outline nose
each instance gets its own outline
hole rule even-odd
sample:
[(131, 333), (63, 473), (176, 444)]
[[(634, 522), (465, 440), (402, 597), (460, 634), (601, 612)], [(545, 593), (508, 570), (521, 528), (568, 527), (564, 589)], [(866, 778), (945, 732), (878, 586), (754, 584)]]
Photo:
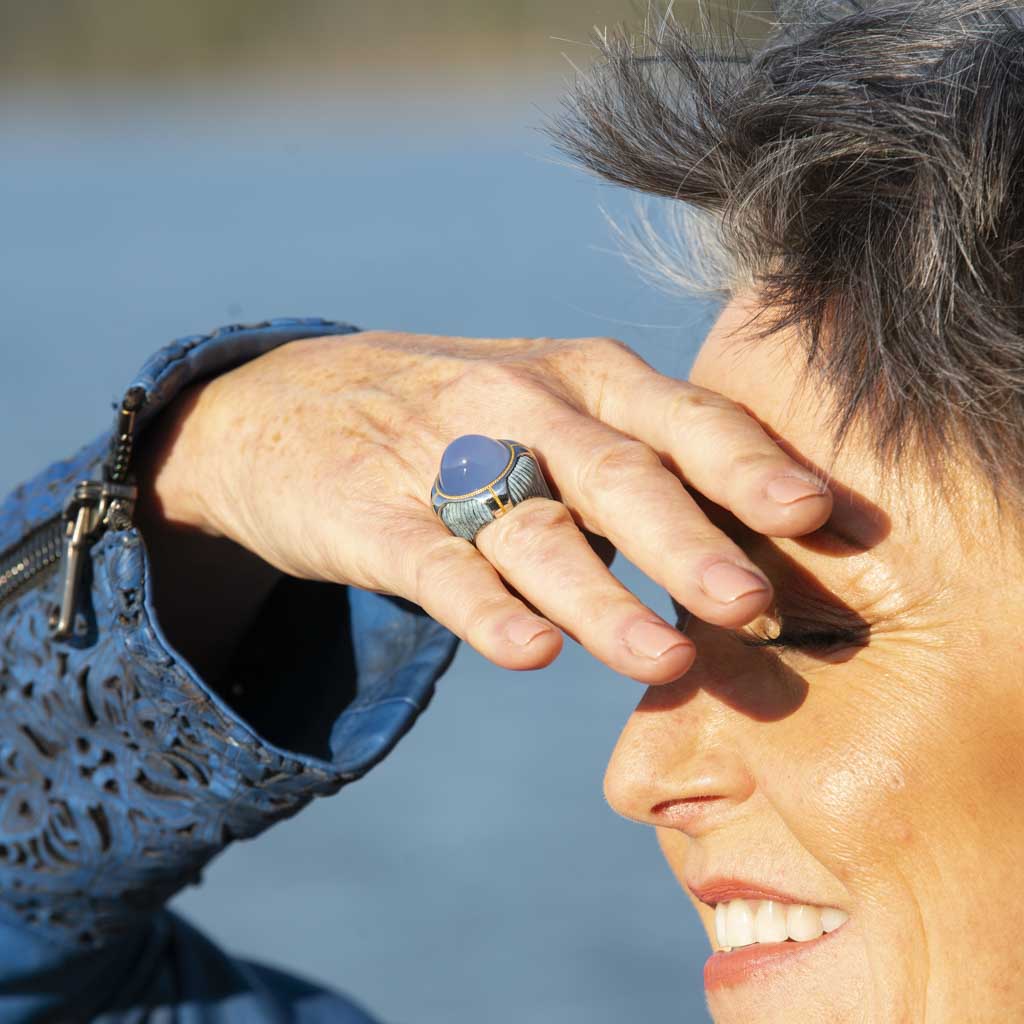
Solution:
[(736, 679), (724, 680), (718, 674), (728, 670), (726, 665), (717, 665), (705, 644), (698, 643), (698, 658), (687, 674), (673, 683), (649, 688), (622, 732), (607, 769), (604, 786), (606, 800), (618, 814), (649, 825), (675, 828), (694, 838), (725, 823), (740, 810), (756, 789), (755, 777), (744, 755), (744, 739), (752, 724), (742, 710), (720, 698), (722, 694), (736, 692)]

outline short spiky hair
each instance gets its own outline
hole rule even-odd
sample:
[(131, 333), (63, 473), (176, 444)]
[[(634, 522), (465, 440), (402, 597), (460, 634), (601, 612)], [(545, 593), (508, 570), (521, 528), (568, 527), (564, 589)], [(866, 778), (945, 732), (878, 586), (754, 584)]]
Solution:
[(601, 37), (602, 60), (579, 81), (553, 131), (567, 154), (612, 182), (686, 203), (712, 221), (735, 282), (753, 284), (774, 329), (796, 325), (806, 342), (807, 372), (831, 394), (837, 448), (856, 421), (866, 423), (886, 463), (915, 450), (942, 476), (954, 451), (970, 456), (998, 492), (1024, 490), (1024, 5), (990, 0), (792, 0), (776, 3), (776, 28), (764, 47), (749, 53), (734, 39), (711, 46), (706, 32), (692, 35), (667, 15), (638, 41), (625, 32)]

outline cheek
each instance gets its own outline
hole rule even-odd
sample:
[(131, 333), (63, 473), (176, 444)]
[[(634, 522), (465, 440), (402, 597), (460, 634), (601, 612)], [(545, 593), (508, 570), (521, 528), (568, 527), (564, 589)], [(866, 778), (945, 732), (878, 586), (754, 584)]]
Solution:
[[(985, 680), (979, 676), (976, 652), (969, 665), (933, 652), (917, 651), (884, 657), (882, 649), (873, 658), (866, 652), (843, 669), (809, 679), (808, 698), (797, 716), (778, 725), (788, 732), (772, 745), (773, 757), (764, 761), (759, 786), (799, 841), (846, 886), (854, 903), (893, 941), (923, 943), (926, 932), (932, 957), (947, 939), (959, 948), (964, 930), (977, 928), (1005, 898), (1006, 889), (1024, 885), (1024, 825), (1019, 814), (1020, 781), (1024, 776), (1024, 719), (1019, 682)], [(1017, 699), (997, 701), (993, 692), (1009, 689)]]
[[(884, 713), (875, 701), (816, 701), (812, 697), (809, 703), (823, 706), (809, 709), (802, 723), (818, 741), (804, 756), (799, 788), (789, 796), (796, 813), (792, 816), (800, 831), (834, 849), (841, 858), (841, 879), (874, 864), (886, 864), (913, 844), (915, 808), (912, 792), (908, 791), (908, 775), (913, 775), (914, 745), (910, 735), (916, 730), (905, 709), (890, 709)], [(773, 782), (766, 783), (770, 795), (776, 787)], [(777, 800), (785, 799), (781, 793), (775, 793)]]

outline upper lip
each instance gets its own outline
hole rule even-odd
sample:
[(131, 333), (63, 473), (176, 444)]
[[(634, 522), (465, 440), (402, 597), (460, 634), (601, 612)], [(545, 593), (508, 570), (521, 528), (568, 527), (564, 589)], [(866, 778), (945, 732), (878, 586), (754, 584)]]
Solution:
[(835, 907), (836, 903), (808, 899), (788, 893), (769, 885), (723, 876), (714, 876), (701, 879), (686, 879), (687, 886), (697, 899), (712, 907), (720, 903), (737, 899), (756, 900), (767, 900), (790, 904), (801, 904), (820, 907)]

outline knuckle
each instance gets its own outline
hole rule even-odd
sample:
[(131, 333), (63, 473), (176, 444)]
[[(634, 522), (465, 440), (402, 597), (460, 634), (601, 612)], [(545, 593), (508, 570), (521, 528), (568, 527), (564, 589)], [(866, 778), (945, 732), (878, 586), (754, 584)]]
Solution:
[(462, 538), (450, 535), (437, 538), (408, 552), (405, 556), (412, 560), (412, 584), (416, 602), (422, 604), (433, 595), (442, 595), (454, 592), (464, 581), (459, 578), (467, 570), (467, 559), (473, 557), (473, 552)]
[(523, 502), (510, 514), (499, 521), (501, 529), (497, 531), (492, 549), (495, 561), (499, 568), (510, 563), (519, 566), (527, 562), (546, 561), (555, 555), (560, 547), (564, 545), (564, 527), (574, 525), (571, 514), (564, 504), (550, 500), (535, 498)]
[(643, 605), (638, 601), (624, 592), (621, 585), (610, 575), (597, 586), (591, 589), (588, 596), (591, 598), (592, 610), (588, 615), (590, 631), (594, 638), (607, 648), (615, 648), (620, 641), (624, 631), (624, 623), (644, 611)]
[(543, 498), (534, 498), (523, 502), (516, 508), (514, 515), (508, 517), (506, 535), (545, 534), (551, 529), (571, 523), (571, 515), (564, 504)]
[(518, 388), (524, 384), (524, 375), (519, 364), (503, 358), (495, 360), (483, 360), (473, 366), (471, 371), (468, 375), (474, 382), (487, 388), (499, 391), (509, 388)]
[(626, 356), (632, 358), (638, 358), (629, 345), (618, 339), (607, 336), (600, 336), (585, 340), (586, 348), (592, 353), (595, 348), (601, 353), (613, 358)]
[(612, 366), (620, 368), (625, 361), (636, 362), (643, 360), (625, 343), (612, 337), (584, 337), (561, 340), (552, 344), (543, 356), (549, 370), (558, 373), (567, 380), (574, 380), (607, 374)]
[(471, 638), (479, 637), (489, 632), (496, 620), (505, 617), (509, 612), (510, 596), (498, 594), (485, 594), (471, 600), (467, 605), (464, 612), (463, 627), (467, 636)]
[(717, 392), (695, 385), (689, 385), (680, 395), (678, 401), (678, 412), (689, 420), (717, 419), (721, 414), (734, 414), (742, 412), (738, 404), (731, 399)]
[(779, 468), (785, 462), (778, 451), (760, 450), (747, 449), (736, 453), (731, 457), (730, 462), (732, 471), (746, 475), (760, 475), (766, 470)]
[(601, 493), (622, 486), (624, 482), (632, 480), (638, 475), (663, 468), (660, 458), (650, 447), (639, 440), (625, 439), (610, 443), (597, 451), (578, 468), (578, 490), (585, 495)]
[(382, 590), (401, 588), (403, 597), (416, 600), (411, 590), (415, 582), (410, 570), (409, 553), (416, 549), (421, 539), (417, 530), (409, 523), (407, 512), (396, 505), (384, 502), (374, 508), (368, 500), (357, 498), (353, 505), (353, 522), (372, 517), (378, 528), (376, 535), (370, 543), (353, 546), (333, 531), (324, 531), (323, 537), (318, 537), (311, 531), (305, 531), (302, 541), (308, 559), (319, 555), (332, 568), (335, 578), (358, 582), (360, 586)]

